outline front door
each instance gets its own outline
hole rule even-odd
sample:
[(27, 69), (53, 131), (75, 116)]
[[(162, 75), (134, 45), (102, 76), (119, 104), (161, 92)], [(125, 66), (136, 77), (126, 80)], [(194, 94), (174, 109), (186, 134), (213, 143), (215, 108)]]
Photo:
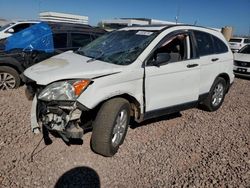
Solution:
[[(145, 70), (145, 89), (146, 113), (151, 112), (157, 110), (162, 110), (169, 107), (174, 107), (180, 105), (188, 105), (189, 103), (197, 101), (199, 96), (200, 70), (199, 60), (194, 57), (193, 49), (191, 47), (191, 35), (188, 33), (179, 33), (166, 38), (159, 44), (161, 44), (152, 54), (147, 63)], [(157, 58), (161, 59), (159, 64), (157, 64)], [(165, 63), (161, 61), (164, 61), (164, 57), (167, 58)]]

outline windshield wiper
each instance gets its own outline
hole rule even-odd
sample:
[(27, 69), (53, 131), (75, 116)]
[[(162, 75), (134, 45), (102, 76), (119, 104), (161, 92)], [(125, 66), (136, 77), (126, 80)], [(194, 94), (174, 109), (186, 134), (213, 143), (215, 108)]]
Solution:
[(89, 63), (97, 60), (102, 57), (103, 57), (104, 53), (105, 52), (99, 51), (101, 52), (100, 55), (99, 55), (88, 60), (87, 59), (87, 63)]

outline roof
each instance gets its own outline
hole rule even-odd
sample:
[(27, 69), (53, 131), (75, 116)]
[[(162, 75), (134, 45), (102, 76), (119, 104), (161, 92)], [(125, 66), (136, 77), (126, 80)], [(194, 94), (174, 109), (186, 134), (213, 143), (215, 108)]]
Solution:
[(107, 32), (103, 29), (95, 27), (90, 26), (90, 25), (70, 23), (54, 22), (44, 22), (47, 23), (49, 25), (54, 32), (62, 31), (66, 32), (64, 31), (71, 32), (91, 32), (100, 33), (104, 33)]
[(132, 26), (120, 29), (121, 30), (139, 30), (158, 31), (172, 27), (177, 27), (186, 26), (196, 28), (201, 28), (210, 30), (219, 32), (218, 31), (212, 28), (211, 28), (200, 26), (185, 24), (162, 24), (158, 25), (148, 25), (136, 26)]

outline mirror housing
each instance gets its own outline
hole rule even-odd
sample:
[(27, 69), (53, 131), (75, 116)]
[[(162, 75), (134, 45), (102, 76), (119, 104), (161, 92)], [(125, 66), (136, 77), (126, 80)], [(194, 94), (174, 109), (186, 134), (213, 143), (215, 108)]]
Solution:
[(11, 28), (6, 31), (9, 33), (14, 33), (14, 29), (12, 28)]
[(170, 57), (169, 53), (157, 53), (156, 56), (155, 61), (154, 59), (152, 63), (154, 63), (152, 64), (159, 67), (161, 64), (166, 63), (172, 58)]

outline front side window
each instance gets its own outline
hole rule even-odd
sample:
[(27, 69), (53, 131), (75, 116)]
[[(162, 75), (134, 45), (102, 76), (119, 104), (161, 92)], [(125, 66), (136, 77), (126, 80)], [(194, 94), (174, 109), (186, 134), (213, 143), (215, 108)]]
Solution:
[(31, 26), (30, 25), (29, 23), (22, 23), (24, 24), (19, 24), (13, 27), (14, 33), (20, 32), (21, 31)]
[(151, 31), (131, 30), (125, 31), (127, 30), (121, 30), (119, 31), (112, 32), (102, 36), (92, 42), (86, 46), (80, 49), (76, 52), (85, 56), (90, 57), (94, 60), (98, 59), (99, 60), (114, 64), (121, 65), (127, 65), (132, 63), (148, 45), (158, 34), (158, 32)]
[(239, 51), (238, 53), (249, 54), (250, 54), (250, 45), (247, 45), (240, 50)]
[(189, 37), (188, 35), (183, 33), (184, 34), (179, 34), (169, 37), (164, 41), (162, 41), (162, 43), (155, 51), (149, 61), (149, 65), (150, 63), (150, 62), (163, 65), (164, 64), (181, 61), (188, 59), (189, 57), (187, 49), (187, 41), (189, 41)]
[(213, 54), (214, 52), (213, 46), (213, 42), (210, 34), (204, 32), (198, 31), (194, 31), (194, 33), (196, 40), (199, 53), (200, 56), (204, 56)]

